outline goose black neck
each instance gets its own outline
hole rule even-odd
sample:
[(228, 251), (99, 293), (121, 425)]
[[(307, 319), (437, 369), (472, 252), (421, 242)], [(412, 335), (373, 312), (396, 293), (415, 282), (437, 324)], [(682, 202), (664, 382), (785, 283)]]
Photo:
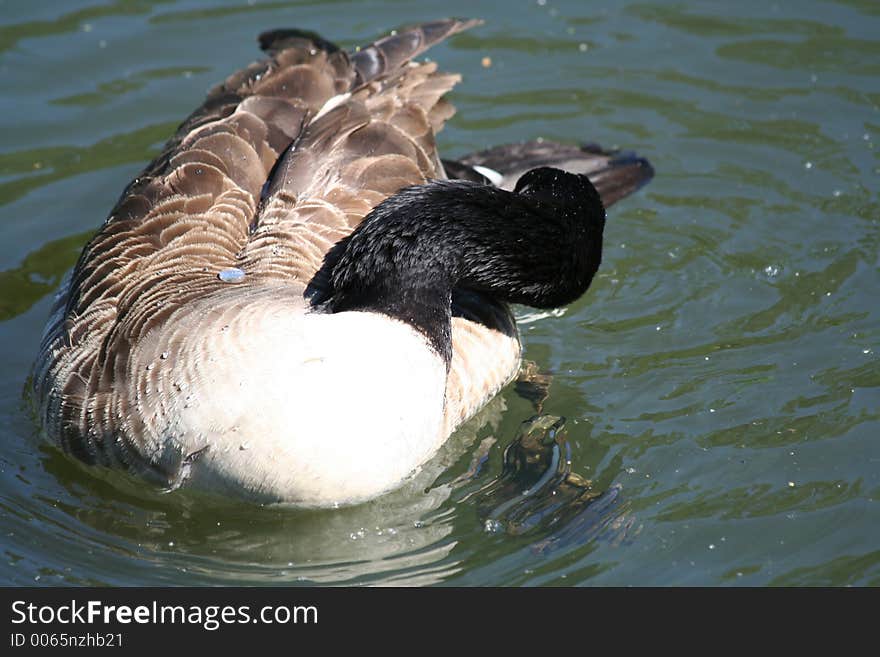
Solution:
[(512, 192), (469, 181), (438, 181), (406, 188), (376, 206), (349, 237), (338, 244), (328, 255), (324, 265), (325, 290), (312, 298), (313, 303), (323, 303), (330, 312), (357, 310), (379, 312), (406, 322), (423, 332), (448, 364), (451, 358), (451, 299), (453, 288), (469, 289), (503, 301), (543, 308), (559, 307), (578, 299), (587, 289), (600, 264), (605, 211), (597, 192), (585, 176), (542, 167), (525, 173)]

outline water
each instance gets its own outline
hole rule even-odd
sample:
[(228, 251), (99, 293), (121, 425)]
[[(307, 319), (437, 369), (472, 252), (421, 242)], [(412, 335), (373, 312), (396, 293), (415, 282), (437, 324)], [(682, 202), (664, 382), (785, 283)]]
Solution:
[[(0, 582), (15, 584), (344, 584), (569, 585), (880, 584), (880, 314), (879, 289), (880, 6), (872, 0), (765, 2), (561, 2), (472, 3), (320, 2), (91, 0), (45, 3), (5, 0), (0, 17), (0, 352), (4, 366), (0, 381)], [(438, 13), (485, 17), (487, 24), (430, 52), (444, 68), (465, 74), (453, 97), (459, 111), (440, 138), (446, 157), (525, 137), (597, 142), (634, 149), (651, 159), (659, 174), (650, 186), (610, 212), (603, 268), (587, 296), (560, 313), (520, 312), (526, 357), (553, 375), (543, 412), (563, 416), (572, 469), (607, 495), (561, 527), (510, 532), (473, 495), (502, 472), (502, 452), (535, 410), (512, 386), (456, 435), (433, 466), (396, 493), (357, 508), (307, 512), (218, 503), (180, 491), (166, 495), (113, 485), (40, 444), (23, 393), (54, 288), (124, 187), (215, 82), (256, 57), (255, 34), (270, 27), (312, 28), (350, 47), (406, 23), (438, 17)]]

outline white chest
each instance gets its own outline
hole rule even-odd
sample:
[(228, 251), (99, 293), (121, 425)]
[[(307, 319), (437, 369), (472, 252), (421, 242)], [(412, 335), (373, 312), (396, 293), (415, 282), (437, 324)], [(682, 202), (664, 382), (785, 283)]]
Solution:
[(443, 424), (446, 367), (420, 334), (405, 324), (380, 315), (357, 312), (324, 315), (277, 308), (246, 314), (214, 335), (200, 336), (200, 361), (189, 365), (188, 402), (179, 405), (174, 431), (184, 450), (194, 451), (209, 446), (192, 468), (190, 484), (215, 490), (244, 489), (257, 497), (320, 506), (354, 502), (372, 497), (395, 486), (434, 454), (444, 440)]

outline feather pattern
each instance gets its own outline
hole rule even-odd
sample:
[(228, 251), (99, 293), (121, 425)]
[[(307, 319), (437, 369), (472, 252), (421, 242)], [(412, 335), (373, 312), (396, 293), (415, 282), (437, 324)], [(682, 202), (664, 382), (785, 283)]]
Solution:
[[(234, 74), (210, 91), (204, 103), (183, 122), (157, 158), (127, 187), (97, 235), (88, 243), (71, 275), (58, 294), (35, 370), (35, 392), (44, 429), (62, 448), (88, 463), (129, 468), (164, 482), (173, 479), (185, 455), (167, 448), (175, 439), (169, 418), (191, 384), (201, 354), (189, 352), (191, 335), (228, 325), (237, 314), (273, 304), (273, 296), (282, 294), (295, 305), (306, 306), (301, 296), (331, 245), (352, 231), (372, 207), (401, 187), (444, 176), (433, 135), (451, 113), (441, 99), (460, 76), (438, 73), (435, 63), (414, 64), (409, 61), (435, 43), (478, 22), (449, 20), (418, 26), (378, 41), (352, 56), (308, 32), (284, 31), (261, 35), (261, 45), (271, 56)], [(514, 325), (505, 309), (498, 308), (485, 325), (461, 318), (456, 323), (473, 348), (460, 350), (449, 381), (449, 430), (492, 396), (515, 373), (519, 351)], [(231, 266), (245, 271), (245, 281), (230, 288), (217, 275)], [(166, 381), (158, 373), (173, 362), (180, 380)], [(470, 381), (473, 364), (486, 362), (493, 367)], [(328, 100), (346, 95), (336, 107), (318, 116)], [(504, 358), (489, 357), (496, 342), (503, 344)], [(470, 400), (458, 399), (467, 389)], [(153, 339), (162, 343), (148, 350)]]

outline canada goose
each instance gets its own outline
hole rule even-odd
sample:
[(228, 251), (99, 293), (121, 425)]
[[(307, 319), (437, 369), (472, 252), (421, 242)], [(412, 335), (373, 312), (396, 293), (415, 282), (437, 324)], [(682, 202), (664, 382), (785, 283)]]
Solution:
[(40, 420), (49, 439), (87, 464), (123, 469), (166, 487), (186, 485), (261, 501), (326, 507), (370, 499), (396, 486), (434, 454), (455, 428), (493, 397), (519, 371), (520, 343), (508, 302), (551, 308), (572, 302), (585, 292), (600, 262), (605, 207), (635, 190), (653, 174), (641, 158), (539, 141), (491, 149), (454, 162), (440, 161), (433, 136), (454, 112), (443, 97), (460, 76), (438, 72), (436, 64), (410, 61), (428, 47), (480, 21), (442, 20), (403, 30), (350, 54), (307, 31), (277, 30), (259, 36), (267, 58), (236, 73), (210, 91), (204, 104), (185, 120), (162, 152), (127, 188), (59, 291), (35, 368), (34, 387)]

